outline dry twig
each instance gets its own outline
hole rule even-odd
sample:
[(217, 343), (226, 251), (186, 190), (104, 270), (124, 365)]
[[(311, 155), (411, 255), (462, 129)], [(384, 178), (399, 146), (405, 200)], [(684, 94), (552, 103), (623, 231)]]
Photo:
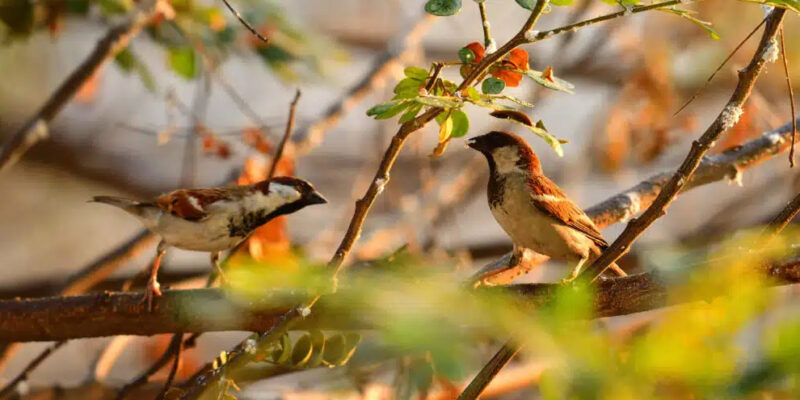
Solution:
[(738, 120), (743, 105), (746, 101), (759, 75), (767, 61), (764, 55), (781, 26), (786, 10), (782, 8), (775, 8), (768, 16), (763, 36), (755, 53), (748, 66), (739, 73), (739, 83), (724, 109), (698, 140), (694, 141), (690, 151), (681, 165), (662, 190), (649, 208), (640, 216), (630, 222), (622, 233), (583, 274), (587, 276), (595, 276), (595, 279), (626, 252), (637, 238), (656, 220), (666, 214), (666, 210), (682, 189), (692, 177), (699, 165), (704, 155), (715, 143), (718, 138), (727, 130), (733, 127)]
[(283, 154), (288, 141), (292, 133), (295, 122), (295, 116), (297, 103), (298, 103), (301, 96), (301, 91), (297, 89), (295, 96), (290, 105), (288, 119), (284, 134), (277, 148), (267, 175), (267, 179), (271, 179), (274, 175), (278, 164)]
[(125, 48), (128, 44), (155, 15), (168, 13), (172, 10), (169, 4), (160, 0), (139, 1), (138, 5), (127, 19), (109, 30), (97, 43), (94, 49), (84, 61), (67, 77), (39, 110), (4, 145), (0, 151), (0, 172), (16, 163), (29, 148), (48, 137), (49, 133), (48, 125), (51, 121), (103, 64), (113, 57), (117, 52)]

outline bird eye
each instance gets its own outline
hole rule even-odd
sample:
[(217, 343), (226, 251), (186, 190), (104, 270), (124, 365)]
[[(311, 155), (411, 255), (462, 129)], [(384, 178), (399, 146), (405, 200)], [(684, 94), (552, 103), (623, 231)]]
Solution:
[(178, 204), (178, 199), (176, 198), (172, 200), (171, 205), (173, 205), (173, 206)]

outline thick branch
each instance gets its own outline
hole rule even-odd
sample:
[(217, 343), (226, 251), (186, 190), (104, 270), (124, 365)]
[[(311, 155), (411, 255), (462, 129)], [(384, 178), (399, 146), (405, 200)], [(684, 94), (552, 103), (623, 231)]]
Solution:
[(0, 150), (0, 172), (12, 165), (30, 148), (37, 143), (47, 138), (49, 134), (48, 124), (74, 96), (77, 92), (101, 66), (118, 52), (127, 46), (131, 38), (137, 35), (153, 16), (160, 12), (167, 14), (169, 5), (158, 0), (147, 0), (140, 3), (126, 20), (110, 29), (98, 42), (95, 48), (83, 62), (70, 74), (33, 117), (28, 120)]
[[(184, 332), (189, 333), (220, 331), (266, 331), (291, 307), (301, 301), (302, 297), (267, 292), (262, 299), (245, 303), (231, 300), (220, 289), (196, 289), (192, 290), (169, 290), (156, 300), (153, 312), (148, 312), (139, 293), (112, 293), (20, 300), (0, 300), (0, 341), (46, 341), (117, 335), (149, 335)], [(699, 299), (668, 296), (668, 282), (674, 282), (675, 276), (665, 277), (657, 273), (645, 273), (626, 277), (598, 281), (594, 303), (597, 317), (609, 317), (639, 312)], [(344, 288), (342, 293), (323, 297), (315, 307), (316, 312), (293, 327), (301, 329), (313, 326), (323, 329), (362, 329), (370, 326), (370, 322), (357, 319), (362, 313), (354, 312), (352, 301), (342, 308), (340, 298), (353, 298)], [(521, 296), (523, 306), (535, 309), (551, 301), (560, 284), (541, 283), (484, 288), (477, 293), (514, 293)], [(800, 259), (795, 259), (767, 269), (773, 285), (800, 283)], [(213, 316), (207, 311), (211, 307), (218, 311)]]

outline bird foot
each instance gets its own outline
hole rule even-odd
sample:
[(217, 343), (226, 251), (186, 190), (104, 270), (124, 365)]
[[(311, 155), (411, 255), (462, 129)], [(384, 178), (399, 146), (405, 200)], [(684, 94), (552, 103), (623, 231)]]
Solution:
[(156, 297), (160, 297), (162, 294), (159, 283), (154, 279), (149, 279), (146, 287), (142, 302), (147, 304), (147, 308), (148, 312), (152, 312), (153, 308), (153, 301)]

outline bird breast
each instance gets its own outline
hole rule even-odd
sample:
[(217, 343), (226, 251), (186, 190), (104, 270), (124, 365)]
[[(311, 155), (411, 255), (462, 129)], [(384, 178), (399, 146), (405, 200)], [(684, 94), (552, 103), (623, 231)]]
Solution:
[(498, 194), (502, 197), (490, 203), (490, 208), (495, 219), (516, 245), (531, 249), (539, 253), (547, 255), (554, 259), (574, 261), (588, 255), (593, 245), (592, 241), (579, 232), (567, 226), (535, 206), (524, 175), (520, 174), (510, 174), (502, 178), (502, 190)]

